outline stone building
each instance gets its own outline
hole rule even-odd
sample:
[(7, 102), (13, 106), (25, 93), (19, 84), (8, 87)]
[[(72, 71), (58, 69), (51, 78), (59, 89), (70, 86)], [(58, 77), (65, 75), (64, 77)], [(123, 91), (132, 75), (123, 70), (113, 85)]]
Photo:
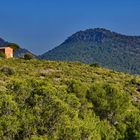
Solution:
[(0, 47), (0, 52), (4, 54), (5, 56), (5, 58), (12, 58), (13, 56), (13, 48), (9, 47)]

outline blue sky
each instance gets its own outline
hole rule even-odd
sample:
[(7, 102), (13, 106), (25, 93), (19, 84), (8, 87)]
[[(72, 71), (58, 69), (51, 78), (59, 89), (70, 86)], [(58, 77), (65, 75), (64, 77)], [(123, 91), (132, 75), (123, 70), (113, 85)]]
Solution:
[(90, 28), (102, 27), (118, 32), (125, 34), (132, 35), (140, 35), (140, 0), (0, 0), (0, 36), (6, 40), (17, 43), (22, 47), (28, 49), (36, 54), (41, 54), (55, 47), (63, 42), (67, 37), (76, 32), (80, 30), (84, 30)]

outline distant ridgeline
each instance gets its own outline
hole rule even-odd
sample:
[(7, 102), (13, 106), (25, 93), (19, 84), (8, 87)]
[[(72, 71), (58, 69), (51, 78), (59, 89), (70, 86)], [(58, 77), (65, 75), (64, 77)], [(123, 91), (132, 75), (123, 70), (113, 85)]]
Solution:
[(9, 43), (5, 41), (1, 38), (0, 39), (0, 47), (4, 47), (8, 45)]
[(80, 62), (92, 64), (93, 63), (97, 63), (102, 66), (105, 67), (120, 71), (128, 72), (134, 74), (140, 74), (140, 36), (130, 36), (122, 35), (118, 33), (112, 32), (108, 30), (100, 28), (95, 28), (97, 29), (89, 29), (84, 31), (80, 31), (76, 33), (71, 36), (63, 43), (57, 47), (40, 56), (40, 58), (45, 59), (51, 60), (72, 61), (80, 61)]
[(26, 54), (29, 53), (33, 54), (31, 52), (23, 48), (21, 48), (17, 45), (13, 43), (10, 43), (6, 41), (1, 38), (0, 39), (0, 47), (4, 47), (13, 45), (14, 48), (17, 47), (17, 49), (15, 49), (14, 53), (14, 57), (23, 57), (25, 53)]

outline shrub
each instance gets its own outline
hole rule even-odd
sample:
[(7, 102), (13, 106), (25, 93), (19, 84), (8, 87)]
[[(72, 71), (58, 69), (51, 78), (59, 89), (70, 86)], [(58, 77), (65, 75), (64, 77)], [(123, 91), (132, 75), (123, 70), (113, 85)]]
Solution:
[(92, 67), (100, 67), (98, 63), (93, 63), (89, 65)]
[[(20, 59), (5, 59), (0, 61), (0, 139), (4, 140), (8, 139), (13, 140), (29, 140), (27, 139), (36, 140), (76, 140), (107, 140), (140, 139), (140, 95), (138, 91), (140, 80), (140, 76), (132, 76), (128, 74), (120, 73), (116, 72), (112, 73), (111, 71), (101, 68), (93, 69), (88, 65), (73, 63), (44, 61), (36, 60), (28, 61)], [(43, 79), (40, 78), (40, 70), (45, 72), (49, 70), (50, 73), (45, 73), (46, 77)], [(56, 77), (62, 79), (59, 81), (54, 81)], [(15, 74), (12, 76), (5, 76), (6, 75), (10, 75)]]
[[(119, 89), (118, 89), (112, 85), (111, 84), (107, 85), (100, 85), (94, 84), (88, 92), (87, 97), (93, 104), (95, 113), (100, 116), (101, 119), (107, 119), (111, 124), (116, 125), (118, 122), (118, 118), (123, 118), (125, 115), (125, 113), (129, 107), (130, 105), (130, 99), (128, 94), (124, 93)], [(121, 117), (122, 112), (124, 115), (122, 116)]]
[(14, 43), (10, 43), (9, 45), (12, 49), (13, 47), (13, 50), (14, 52), (19, 49), (20, 49), (20, 46), (19, 45)]
[(24, 56), (25, 61), (26, 60), (30, 60), (34, 58), (34, 56), (30, 53), (26, 53)]
[(15, 72), (13, 68), (8, 67), (4, 67), (1, 69), (1, 73), (2, 72), (6, 75), (11, 75), (15, 74)]
[(2, 52), (0, 52), (0, 58), (5, 58), (5, 54)]

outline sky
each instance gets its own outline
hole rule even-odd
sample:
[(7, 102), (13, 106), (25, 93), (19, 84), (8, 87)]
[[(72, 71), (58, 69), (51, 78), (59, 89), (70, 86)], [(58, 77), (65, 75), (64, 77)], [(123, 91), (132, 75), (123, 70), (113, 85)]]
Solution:
[(117, 32), (128, 35), (140, 35), (140, 0), (0, 0), (0, 37), (7, 41), (16, 43), (20, 45), (20, 46), (29, 50), (36, 54), (42, 54), (51, 49), (59, 45), (60, 44), (71, 35), (79, 30), (83, 30), (91, 28), (95, 28), (99, 27), (108, 29)]

